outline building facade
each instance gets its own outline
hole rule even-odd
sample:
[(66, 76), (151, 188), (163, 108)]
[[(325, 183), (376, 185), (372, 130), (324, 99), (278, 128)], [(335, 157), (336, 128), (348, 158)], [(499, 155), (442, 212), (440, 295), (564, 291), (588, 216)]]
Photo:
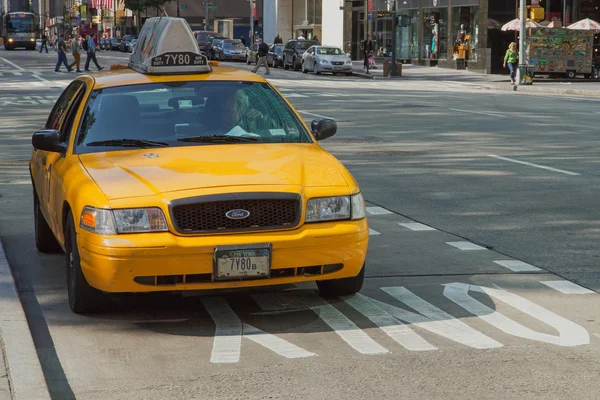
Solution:
[[(402, 17), (403, 24), (396, 30), (396, 55), (402, 62), (428, 66), (456, 68), (465, 60), (466, 67), (471, 70), (488, 73), (503, 71), (501, 59), (509, 43), (516, 40), (516, 32), (504, 32), (500, 29), (503, 24), (517, 17), (518, 0), (396, 0), (396, 14)], [(278, 32), (284, 41), (303, 35), (307, 40), (317, 35), (321, 43), (341, 47), (355, 59), (362, 59), (361, 44), (369, 34), (377, 57), (385, 57), (391, 55), (392, 43), (393, 0), (264, 0), (264, 37), (270, 43)], [(600, 0), (542, 0), (539, 4), (545, 8), (547, 20), (562, 20), (569, 24), (584, 18), (600, 20)]]

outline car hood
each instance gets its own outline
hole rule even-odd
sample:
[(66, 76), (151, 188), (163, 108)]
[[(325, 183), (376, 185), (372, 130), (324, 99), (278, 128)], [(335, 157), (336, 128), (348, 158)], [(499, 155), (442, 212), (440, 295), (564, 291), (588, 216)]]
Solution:
[(237, 144), (235, 145), (210, 145), (128, 150), (83, 154), (79, 155), (80, 160), (90, 175), (109, 200), (131, 197), (150, 196), (168, 192), (219, 187), (249, 185), (298, 185), (306, 187), (348, 187), (341, 165), (335, 158), (315, 144)]

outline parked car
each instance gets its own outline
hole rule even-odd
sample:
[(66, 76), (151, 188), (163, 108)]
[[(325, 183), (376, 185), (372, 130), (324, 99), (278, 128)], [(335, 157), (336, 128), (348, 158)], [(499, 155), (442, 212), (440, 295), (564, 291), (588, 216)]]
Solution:
[(246, 57), (246, 48), (243, 44), (240, 39), (226, 39), (222, 41), (220, 48), (221, 50), (218, 54), (217, 60), (221, 61), (226, 60), (230, 60), (234, 61), (236, 60), (243, 61)]
[(211, 46), (209, 50), (208, 49), (208, 54), (206, 54), (209, 59), (213, 60), (217, 59), (218, 55), (222, 50), (222, 42), (227, 39), (212, 38), (211, 42)]
[(131, 41), (133, 39), (137, 39), (137, 36), (133, 35), (125, 35), (122, 39), (120, 45), (120, 50), (123, 52), (127, 52), (128, 50), (127, 43)]
[(271, 67), (276, 68), (283, 65), (283, 51), (286, 45), (282, 44), (276, 44), (270, 47), (269, 52), (267, 56), (267, 62)]
[(99, 43), (98, 45), (101, 50), (110, 50), (110, 38), (100, 38)]
[(127, 48), (127, 52), (132, 53), (133, 53), (134, 47), (137, 41), (136, 37), (126, 44)]
[[(214, 58), (214, 53), (212, 52), (213, 42), (214, 39), (226, 39), (228, 38), (216, 32), (208, 31), (195, 31), (194, 34), (198, 43), (201, 53), (205, 55), (211, 59), (215, 59)], [(211, 58), (212, 53), (213, 57)]]
[(108, 50), (119, 50), (120, 48), (120, 40), (116, 38), (110, 38), (108, 44)]
[(311, 71), (315, 74), (320, 74), (321, 72), (342, 73), (348, 75), (352, 75), (352, 60), (340, 48), (331, 46), (312, 46), (303, 54), (302, 65), (302, 71), (305, 73)]
[(246, 58), (246, 64), (249, 65), (253, 63), (257, 63), (258, 61), (258, 43), (254, 43), (247, 49)]
[(312, 46), (319, 45), (318, 41), (298, 39), (290, 39), (285, 46), (283, 53), (283, 65), (284, 69), (292, 68), (295, 70), (300, 70), (302, 63), (302, 58), (305, 51)]

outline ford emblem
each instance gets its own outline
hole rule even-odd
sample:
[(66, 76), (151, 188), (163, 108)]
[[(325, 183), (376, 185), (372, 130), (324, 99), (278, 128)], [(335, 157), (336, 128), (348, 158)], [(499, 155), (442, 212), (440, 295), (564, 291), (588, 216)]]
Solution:
[(235, 220), (244, 219), (248, 217), (249, 217), (250, 213), (249, 211), (242, 209), (235, 209), (227, 212), (225, 215), (227, 218)]

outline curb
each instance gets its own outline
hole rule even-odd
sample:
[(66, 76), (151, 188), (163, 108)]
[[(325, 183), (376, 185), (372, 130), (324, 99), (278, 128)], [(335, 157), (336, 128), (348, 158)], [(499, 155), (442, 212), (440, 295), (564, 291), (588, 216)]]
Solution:
[(481, 89), (488, 90), (496, 90), (516, 92), (518, 93), (533, 94), (559, 95), (566, 96), (584, 96), (594, 98), (600, 98), (600, 90), (593, 90), (562, 88), (548, 88), (532, 85), (531, 86), (525, 85), (519, 85), (515, 91), (514, 86), (496, 86), (483, 84), (479, 86)]
[(50, 400), (51, 398), (29, 327), (10, 267), (6, 258), (1, 239), (0, 241), (0, 332), (11, 392), (12, 400)]

